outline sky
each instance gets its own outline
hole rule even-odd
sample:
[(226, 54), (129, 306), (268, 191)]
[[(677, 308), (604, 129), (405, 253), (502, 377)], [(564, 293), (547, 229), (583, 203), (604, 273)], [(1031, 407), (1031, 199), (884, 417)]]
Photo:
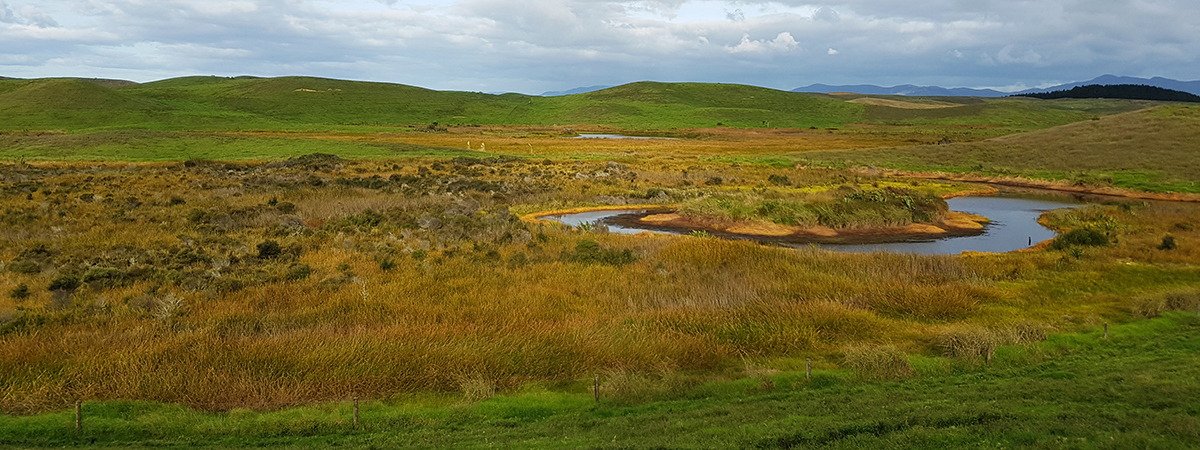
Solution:
[(1015, 90), (1088, 80), (1103, 74), (1200, 80), (1200, 3), (1195, 0), (847, 0), (843, 1), (585, 0), (348, 0), (0, 0), (0, 77), (109, 77), (143, 82), (190, 75), (311, 76), (408, 84), (442, 90), (530, 93), (646, 80), (739, 83), (787, 90), (811, 84), (911, 84)]

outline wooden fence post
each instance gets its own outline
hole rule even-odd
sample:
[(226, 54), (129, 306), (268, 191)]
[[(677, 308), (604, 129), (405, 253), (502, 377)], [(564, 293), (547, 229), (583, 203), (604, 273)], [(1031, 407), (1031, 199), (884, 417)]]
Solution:
[(354, 429), (358, 430), (360, 421), (359, 420), (359, 402), (357, 396), (353, 397), (354, 407)]
[(77, 432), (82, 430), (82, 414), (81, 401), (77, 401), (75, 405), (75, 428)]
[(1104, 323), (1104, 339), (1108, 339), (1109, 337), (1109, 325), (1106, 321), (1106, 323)]
[(599, 386), (600, 386), (598, 374), (594, 374), (594, 398), (596, 402), (599, 402), (600, 400)]
[(811, 380), (812, 374), (812, 362), (811, 358), (807, 358), (809, 359), (806, 359), (806, 380)]

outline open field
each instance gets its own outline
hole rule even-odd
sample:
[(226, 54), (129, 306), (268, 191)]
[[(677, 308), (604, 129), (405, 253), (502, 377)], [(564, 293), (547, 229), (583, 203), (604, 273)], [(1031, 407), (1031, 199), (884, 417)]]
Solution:
[[(1142, 191), (1200, 192), (1196, 108), (1140, 101), (928, 98), (796, 94), (738, 85), (638, 83), (576, 96), (548, 98), (430, 91), (406, 86), (307, 78), (231, 79), (196, 77), (143, 84), (103, 86), (78, 80), (0, 80), (0, 412), (0, 429), (27, 430), (0, 438), (0, 445), (79, 445), (90, 439), (114, 445), (213, 445), (486, 446), (494, 443), (538, 446), (834, 448), (972, 446), (1187, 447), (1196, 444), (1195, 408), (1178, 400), (1195, 394), (1195, 318), (1168, 311), (1200, 309), (1200, 205), (1109, 197), (1076, 209), (1048, 211), (1040, 220), (1063, 235), (1027, 252), (932, 256), (795, 249), (695, 235), (613, 235), (598, 227), (573, 228), (519, 218), (541, 211), (651, 204), (689, 218), (745, 227), (805, 226), (852, 230), (929, 224), (947, 216), (943, 197), (988, 189), (929, 177), (889, 177), (887, 168), (1047, 179), (1079, 186), (1115, 186)], [(37, 433), (63, 424), (62, 412), (81, 399), (97, 414), (94, 434)], [(367, 431), (345, 431), (346, 400), (356, 395), (370, 408)], [(605, 378), (605, 400), (597, 407), (581, 396), (597, 372)], [(578, 132), (625, 133), (671, 139), (574, 139)], [(1094, 333), (1106, 321), (1131, 336), (1100, 342)], [(811, 357), (819, 374), (810, 384), (797, 375)], [(810, 416), (789, 410), (796, 404), (820, 405)], [(982, 361), (998, 347), (993, 366)]]
[(1082, 335), (1053, 335), (1039, 345), (998, 348), (991, 365), (978, 359), (910, 358), (913, 374), (898, 380), (872, 381), (873, 373), (817, 367), (810, 382), (799, 372), (768, 372), (747, 364), (748, 378), (733, 382), (716, 381), (674, 372), (640, 376), (622, 372), (603, 373), (600, 403), (594, 403), (583, 382), (564, 391), (531, 384), (516, 392), (490, 397), (420, 395), (360, 403), (361, 428), (353, 429), (353, 409), (349, 400), (264, 413), (240, 409), (222, 413), (211, 413), (147, 402), (112, 401), (84, 403), (83, 432), (72, 430), (73, 412), (65, 409), (36, 416), (0, 418), (0, 446), (42, 447), (115, 446), (126, 448), (233, 448), (237, 447), (438, 448), (808, 448), (855, 449), (880, 448), (1192, 448), (1200, 444), (1200, 422), (1193, 399), (1199, 397), (1200, 320), (1192, 313), (1170, 313), (1161, 318), (1111, 327), (1111, 339), (1103, 339), (1099, 328)]
[(1043, 130), (994, 138), (983, 141), (945, 145), (898, 147), (883, 149), (814, 152), (805, 155), (805, 159), (828, 164), (874, 165), (912, 170), (952, 172), (1065, 180), (1082, 184), (1109, 185), (1130, 189), (1163, 192), (1200, 192), (1200, 152), (1195, 151), (1195, 143), (1200, 141), (1200, 107), (1173, 105), (1130, 112)]

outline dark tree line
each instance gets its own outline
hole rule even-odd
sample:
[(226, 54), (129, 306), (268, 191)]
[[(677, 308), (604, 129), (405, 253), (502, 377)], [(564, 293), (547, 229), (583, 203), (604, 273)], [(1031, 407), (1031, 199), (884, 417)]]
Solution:
[(1185, 92), (1145, 85), (1120, 84), (1122, 85), (1092, 85), (1080, 86), (1067, 90), (1061, 90), (1043, 93), (1030, 93), (1013, 95), (1045, 99), (1076, 98), (1098, 98), (1166, 101), (1187, 102), (1200, 102), (1200, 96)]

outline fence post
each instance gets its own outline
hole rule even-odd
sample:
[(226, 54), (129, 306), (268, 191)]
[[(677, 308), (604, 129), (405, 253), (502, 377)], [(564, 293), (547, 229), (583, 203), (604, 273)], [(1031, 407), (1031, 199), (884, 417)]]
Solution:
[(594, 374), (594, 398), (596, 402), (600, 402), (599, 385), (600, 385), (599, 380), (598, 374)]
[(807, 358), (806, 361), (806, 380), (811, 380), (812, 374), (812, 362), (811, 358)]
[(82, 402), (78, 400), (75, 405), (75, 428), (77, 432), (81, 431), (82, 425), (82, 410), (81, 406)]
[(358, 398), (356, 395), (353, 399), (354, 405), (354, 429), (358, 430), (359, 426), (359, 403)]
[(1109, 325), (1106, 321), (1106, 323), (1104, 323), (1104, 339), (1108, 339), (1109, 337)]
[(986, 363), (990, 364), (993, 358), (994, 354), (994, 346), (993, 344), (989, 344), (986, 350), (986, 351), (985, 357)]

